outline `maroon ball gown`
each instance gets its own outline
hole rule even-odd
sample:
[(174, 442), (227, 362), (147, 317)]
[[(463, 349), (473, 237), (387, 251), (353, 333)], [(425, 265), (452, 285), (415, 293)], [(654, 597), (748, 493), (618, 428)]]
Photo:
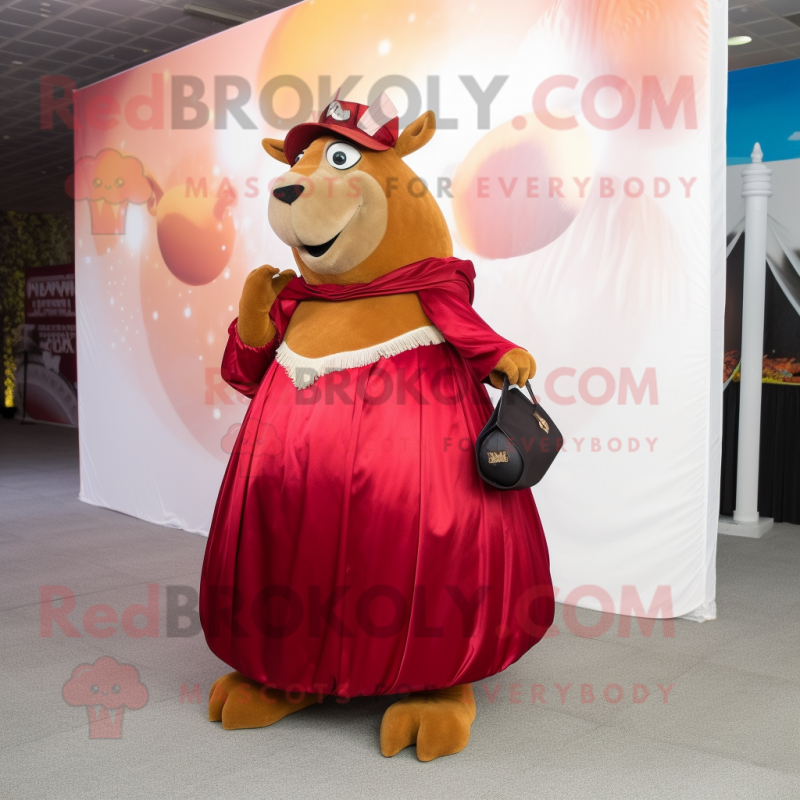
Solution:
[[(250, 678), (277, 689), (352, 697), (440, 688), (480, 680), (501, 671), (530, 650), (552, 623), (554, 606), (547, 545), (531, 491), (499, 491), (480, 480), (475, 463), (474, 442), (493, 410), (482, 381), (513, 344), (494, 333), (472, 309), (473, 264), (453, 258), (420, 261), (367, 284), (310, 286), (298, 277), (285, 286), (270, 314), (279, 332), (275, 341), (256, 349), (242, 343), (232, 323), (221, 372), (229, 384), (252, 399), (222, 481), (203, 566), (199, 612), (208, 644), (217, 657)], [(278, 346), (296, 306), (305, 299), (339, 300), (415, 291), (433, 325), (388, 346), (314, 361), (316, 381), (305, 360)]]

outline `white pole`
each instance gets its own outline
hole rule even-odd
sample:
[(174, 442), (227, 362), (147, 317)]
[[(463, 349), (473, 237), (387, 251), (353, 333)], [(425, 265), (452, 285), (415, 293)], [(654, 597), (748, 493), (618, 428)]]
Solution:
[(740, 393), (736, 505), (733, 519), (734, 525), (723, 532), (758, 538), (772, 526), (772, 519), (758, 518), (758, 489), (762, 380), (762, 368), (766, 267), (767, 206), (771, 193), (771, 170), (761, 163), (763, 156), (760, 146), (757, 142), (751, 155), (752, 164), (744, 169), (742, 194), (746, 202)]

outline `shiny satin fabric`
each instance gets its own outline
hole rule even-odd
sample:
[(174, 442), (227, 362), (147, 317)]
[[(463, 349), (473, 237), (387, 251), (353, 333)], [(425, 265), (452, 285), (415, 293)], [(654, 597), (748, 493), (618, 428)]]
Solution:
[(310, 388), (299, 392), (274, 357), (276, 343), (250, 349), (240, 341), (233, 323), (223, 365), (223, 378), (253, 398), (232, 454), (217, 503), (203, 567), (199, 612), (208, 644), (218, 657), (250, 678), (279, 689), (352, 697), (437, 688), (483, 679), (512, 664), (540, 639), (552, 622), (554, 606), (546, 541), (531, 493), (497, 491), (480, 480), (474, 461), (473, 443), (491, 413), (491, 404), (471, 365), (449, 339), (461, 319), (455, 339), (473, 341), (484, 325), (463, 297), (464, 308), (429, 316), (448, 338), (445, 344), (421, 346), (366, 366), (325, 375)]

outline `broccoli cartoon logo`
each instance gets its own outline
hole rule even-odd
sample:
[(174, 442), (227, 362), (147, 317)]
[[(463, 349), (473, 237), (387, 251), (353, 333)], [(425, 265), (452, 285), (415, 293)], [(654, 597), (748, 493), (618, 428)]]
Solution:
[(126, 707), (131, 710), (142, 708), (148, 700), (148, 690), (139, 680), (138, 670), (131, 665), (120, 664), (112, 657), (102, 656), (93, 664), (80, 664), (74, 671), (71, 678), (65, 683), (62, 693), (64, 701), (73, 706), (86, 706), (89, 723), (89, 739), (121, 738), (123, 714)]
[(157, 190), (150, 178), (146, 177), (142, 163), (134, 156), (124, 156), (114, 149), (103, 149), (95, 157), (85, 156), (76, 161), (74, 177), (74, 199), (87, 200), (91, 209), (92, 234), (124, 235), (126, 215), (129, 203), (138, 204), (147, 203)]

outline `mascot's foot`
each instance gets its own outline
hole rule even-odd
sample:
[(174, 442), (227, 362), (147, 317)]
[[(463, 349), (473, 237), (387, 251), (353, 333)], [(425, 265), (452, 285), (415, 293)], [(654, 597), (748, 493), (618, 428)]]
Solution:
[(233, 672), (218, 679), (211, 687), (209, 702), (209, 720), (213, 722), (221, 721), (223, 729), (229, 730), (264, 727), (272, 724), (292, 713), (307, 707), (319, 701), (319, 696), (285, 692), (265, 687), (257, 682), (247, 678), (239, 672)]
[(414, 693), (391, 705), (383, 716), (380, 733), (381, 753), (390, 758), (406, 747), (416, 743), (417, 758), (425, 763), (441, 756), (458, 753), (465, 748), (469, 740), (471, 725), (475, 718), (475, 702), (471, 685), (465, 684), (439, 690)]

